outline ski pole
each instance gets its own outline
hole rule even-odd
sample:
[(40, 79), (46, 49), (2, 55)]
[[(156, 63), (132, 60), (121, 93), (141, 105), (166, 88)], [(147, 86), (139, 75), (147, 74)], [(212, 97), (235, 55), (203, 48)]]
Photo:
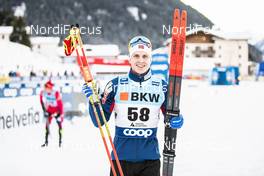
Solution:
[[(94, 113), (96, 118), (95, 118), (99, 128), (100, 134), (102, 138), (106, 152), (107, 152), (107, 156), (111, 166), (112, 171), (114, 175), (115, 176), (117, 175), (112, 161), (111, 156), (106, 140), (102, 127), (101, 123), (99, 119), (99, 116), (96, 109), (95, 104), (96, 103), (98, 102), (94, 102), (93, 98), (91, 96), (89, 99), (91, 103), (92, 107)], [(77, 56), (79, 59), (80, 62), (80, 56), (77, 50), (76, 49), (77, 53)], [(95, 92), (93, 88), (92, 87), (93, 93)], [(86, 69), (83, 67), (81, 67), (81, 69)], [(93, 80), (92, 82), (89, 82), (93, 84)], [(86, 84), (88, 84), (87, 82)]]
[(96, 86), (94, 81), (93, 80), (85, 54), (81, 37), (79, 31), (76, 32), (78, 32), (77, 35), (79, 47), (81, 48), (82, 52), (82, 56), (79, 55), (78, 48), (76, 48), (77, 58), (78, 65), (79, 65), (84, 78), (87, 84), (91, 86), (93, 93), (95, 94), (96, 102), (91, 98), (90, 99), (94, 113), (95, 114), (97, 123), (100, 130), (101, 135), (103, 139), (111, 166), (112, 170), (114, 175), (116, 175), (116, 172), (111, 159), (109, 150), (106, 142), (105, 141), (104, 132), (103, 134), (102, 126), (99, 119), (99, 115), (97, 113), (95, 106), (95, 104), (98, 104), (101, 116), (102, 116), (106, 129), (111, 146), (112, 147), (114, 156), (116, 160), (116, 162), (120, 176), (124, 176), (118, 156), (111, 136), (108, 124), (103, 111), (102, 106), (100, 102), (99, 96), (96, 90)]
[[(102, 116), (108, 136), (113, 152), (115, 160), (116, 158), (116, 162), (120, 175), (120, 176), (124, 176), (120, 162), (117, 154), (116, 149), (113, 143), (113, 142), (109, 128), (109, 126), (103, 111), (103, 109), (99, 99), (99, 96), (96, 90), (96, 86), (94, 82), (92, 82), (92, 86), (95, 93), (96, 99), (99, 103), (98, 102), (100, 112)], [(80, 35), (80, 31), (78, 34), (79, 41), (80, 43), (80, 47), (82, 51), (83, 57), (84, 55), (83, 59), (85, 63), (85, 66), (86, 64), (88, 68), (88, 65), (85, 54), (83, 47), (83, 43)], [(90, 71), (89, 74), (91, 74)]]

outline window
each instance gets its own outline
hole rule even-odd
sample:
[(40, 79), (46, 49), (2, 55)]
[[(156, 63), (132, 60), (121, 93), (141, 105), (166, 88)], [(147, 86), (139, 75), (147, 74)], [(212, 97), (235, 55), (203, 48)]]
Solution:
[(240, 44), (238, 47), (238, 49), (241, 49), (242, 48)]
[(219, 50), (223, 48), (221, 46), (217, 47), (219, 48)]
[(198, 46), (196, 46), (194, 51), (191, 53), (193, 53), (195, 57), (201, 57), (202, 52), (200, 47)]
[(3, 41), (5, 38), (5, 36), (3, 34), (2, 37)]
[(208, 46), (207, 55), (209, 57), (214, 57), (215, 53), (215, 52), (212, 46), (210, 46), (209, 48)]
[(221, 58), (223, 56), (220, 55), (217, 57)]
[(37, 46), (39, 50), (41, 47), (40, 45)]

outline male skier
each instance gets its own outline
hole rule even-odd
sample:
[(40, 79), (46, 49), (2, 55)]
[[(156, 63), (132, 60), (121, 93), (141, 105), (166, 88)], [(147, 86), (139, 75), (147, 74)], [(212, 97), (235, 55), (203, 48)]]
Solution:
[(48, 146), (48, 137), (50, 132), (50, 128), (49, 127), (53, 118), (55, 118), (59, 128), (58, 133), (59, 131), (59, 147), (61, 147), (62, 143), (62, 130), (63, 114), (64, 112), (63, 107), (63, 103), (61, 97), (61, 95), (59, 91), (54, 90), (54, 84), (53, 84), (50, 79), (49, 81), (45, 83), (43, 92), (42, 90), (40, 94), (40, 100), (46, 122), (45, 143), (41, 146), (44, 147)]
[[(101, 98), (101, 101), (106, 119), (109, 120), (113, 110), (115, 113), (115, 133), (114, 144), (125, 176), (160, 176), (160, 157), (158, 140), (156, 136), (158, 124), (160, 117), (160, 110), (165, 113), (167, 89), (167, 83), (163, 80), (151, 74), (150, 66), (152, 58), (151, 59), (152, 46), (150, 40), (143, 36), (137, 36), (130, 40), (128, 48), (129, 52), (131, 69), (127, 75), (115, 78), (107, 84)], [(171, 117), (171, 126), (178, 129), (182, 127), (183, 123), (183, 118), (181, 114), (180, 116)], [(83, 85), (83, 91), (87, 98), (94, 96), (91, 88), (86, 84)], [(98, 127), (92, 107), (89, 106), (90, 115), (94, 125)], [(112, 159), (117, 171), (117, 166), (112, 153)], [(102, 125), (103, 123), (102, 118), (100, 120)], [(110, 176), (114, 175), (111, 171)]]

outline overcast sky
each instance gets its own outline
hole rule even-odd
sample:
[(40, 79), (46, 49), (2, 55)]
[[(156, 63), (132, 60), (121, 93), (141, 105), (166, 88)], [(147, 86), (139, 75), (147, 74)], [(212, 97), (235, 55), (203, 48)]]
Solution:
[(191, 6), (203, 14), (211, 20), (215, 24), (223, 30), (227, 32), (247, 32), (251, 35), (253, 40), (260, 39), (264, 39), (264, 8), (263, 1), (259, 0), (247, 0), (243, 1), (239, 0), (181, 0), (186, 4)]

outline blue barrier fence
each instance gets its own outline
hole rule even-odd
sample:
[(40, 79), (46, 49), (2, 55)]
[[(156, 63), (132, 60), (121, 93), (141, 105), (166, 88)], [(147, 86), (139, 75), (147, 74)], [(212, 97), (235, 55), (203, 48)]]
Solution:
[[(62, 95), (62, 98), (64, 106), (65, 117), (67, 118), (71, 118), (75, 116), (84, 116), (88, 115), (88, 111), (86, 98), (85, 97), (81, 92), (82, 84), (85, 82), (81, 79), (56, 79), (52, 78), (52, 80), (55, 84), (55, 85), (54, 89), (60, 91)], [(0, 84), (0, 99), (7, 99), (20, 97), (33, 96), (38, 96), (43, 88), (45, 83), (48, 79), (36, 79), (32, 80), (24, 79), (13, 79), (10, 83), (6, 84)], [(36, 103), (41, 103), (36, 100), (38, 102), (32, 102), (33, 104)]]
[[(0, 98), (8, 98), (13, 97), (28, 96), (39, 95), (40, 92), (48, 78), (36, 78), (32, 79), (24, 78), (17, 78), (19, 79), (14, 79), (9, 83), (4, 84), (0, 84)], [(80, 79), (73, 78), (71, 79), (62, 79), (58, 78), (54, 77), (56, 78), (52, 78), (52, 80), (55, 84), (55, 89), (60, 91), (62, 93), (81, 92), (80, 88), (84, 82)]]

